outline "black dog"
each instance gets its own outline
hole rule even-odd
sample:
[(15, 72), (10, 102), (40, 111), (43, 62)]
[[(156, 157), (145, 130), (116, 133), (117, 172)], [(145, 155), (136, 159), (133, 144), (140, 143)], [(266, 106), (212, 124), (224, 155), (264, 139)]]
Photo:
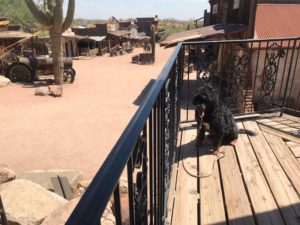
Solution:
[(233, 145), (236, 143), (239, 133), (245, 133), (251, 135), (255, 135), (255, 133), (251, 131), (243, 129), (239, 130), (234, 120), (233, 116), (231, 112), (219, 99), (219, 93), (212, 83), (205, 83), (200, 86), (195, 92), (193, 100), (193, 105), (195, 105), (195, 118), (197, 122), (197, 132), (196, 143), (198, 147), (205, 138), (205, 124), (209, 124), (209, 133), (214, 136), (213, 146), (214, 154), (218, 154), (218, 148), (223, 144), (229, 144)]

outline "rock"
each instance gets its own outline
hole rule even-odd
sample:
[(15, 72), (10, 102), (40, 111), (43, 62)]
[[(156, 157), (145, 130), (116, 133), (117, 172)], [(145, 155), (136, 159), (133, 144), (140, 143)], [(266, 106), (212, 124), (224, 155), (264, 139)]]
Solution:
[(128, 192), (128, 181), (126, 177), (122, 176), (119, 181), (120, 190), (121, 194), (127, 194)]
[(91, 180), (82, 180), (84, 181), (79, 181), (78, 186), (78, 187), (75, 191), (74, 189), (73, 196), (74, 198), (81, 197), (84, 193), (88, 187), (91, 182)]
[[(80, 199), (81, 198), (76, 198), (53, 211), (50, 215), (45, 218), (41, 225), (64, 225), (74, 209), (78, 203)], [(112, 212), (111, 206), (110, 202), (106, 208), (101, 219), (101, 225), (115, 225), (115, 218)]]
[(114, 225), (116, 224), (115, 219), (115, 218), (112, 211), (112, 207), (111, 203), (109, 203), (106, 208), (101, 218), (101, 225)]
[(50, 85), (49, 87), (50, 93), (52, 96), (57, 97), (61, 97), (63, 94), (63, 86), (61, 85)]
[(3, 76), (0, 76), (0, 87), (4, 87), (8, 86), (11, 82), (9, 79)]
[(46, 96), (50, 94), (49, 88), (47, 87), (40, 87), (36, 89), (35, 90), (35, 95), (40, 96)]
[(41, 225), (64, 225), (74, 209), (78, 203), (80, 199), (81, 198), (76, 198), (58, 208), (52, 212), (50, 213), (52, 214), (48, 215), (42, 223)]
[(80, 171), (70, 170), (46, 170), (48, 171), (40, 170), (36, 170), (32, 171), (29, 171), (25, 172), (19, 176), (17, 178), (29, 180), (40, 185), (49, 190), (53, 191), (54, 189), (51, 181), (51, 177), (56, 177), (58, 176), (67, 178), (70, 184), (71, 188), (74, 193), (78, 188), (78, 184), (80, 180), (81, 182), (82, 177), (82, 173)]
[(81, 188), (85, 189), (86, 190), (90, 184), (92, 180), (83, 180), (79, 182), (78, 187)]
[(0, 185), (6, 182), (14, 180), (16, 177), (16, 176), (15, 172), (6, 165), (7, 164), (0, 163)]
[(43, 220), (47, 216), (53, 211), (59, 207), (67, 203), (68, 201), (58, 195), (47, 190), (39, 185), (34, 183), (27, 180), (18, 179), (4, 184), (0, 185), (0, 192), (9, 223), (15, 225), (39, 225)]

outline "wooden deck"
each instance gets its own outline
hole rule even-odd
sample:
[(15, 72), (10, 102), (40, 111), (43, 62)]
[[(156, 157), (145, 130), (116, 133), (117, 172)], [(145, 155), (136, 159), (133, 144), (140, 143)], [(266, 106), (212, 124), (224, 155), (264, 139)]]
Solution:
[(174, 225), (255, 225), (300, 225), (300, 135), (299, 138), (300, 119), (285, 115), (281, 117), (259, 117), (255, 119), (238, 121), (239, 128), (244, 128), (254, 131), (258, 134), (252, 137), (244, 134), (240, 135), (236, 146), (223, 146), (224, 157), (219, 159), (211, 154), (211, 145), (210, 140), (206, 140), (201, 148), (197, 149), (194, 142), (196, 134), (195, 123), (182, 124), (182, 130), (179, 140), (177, 162), (174, 166), (169, 201), (169, 210), (168, 221)]

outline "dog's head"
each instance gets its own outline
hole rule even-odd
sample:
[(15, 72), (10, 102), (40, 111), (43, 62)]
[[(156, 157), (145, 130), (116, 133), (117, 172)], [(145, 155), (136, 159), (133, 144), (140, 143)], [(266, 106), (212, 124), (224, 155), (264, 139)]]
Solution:
[(209, 96), (205, 93), (199, 93), (199, 92), (195, 94), (193, 100), (193, 105), (195, 106), (195, 110), (196, 110), (198, 115), (201, 116), (203, 116), (206, 111), (209, 100)]
[(216, 91), (209, 85), (204, 85), (206, 86), (199, 87), (194, 93), (193, 101), (193, 105), (194, 105), (198, 114), (202, 115), (203, 113), (207, 114), (210, 113), (217, 103), (218, 102), (218, 98), (215, 96), (218, 96)]

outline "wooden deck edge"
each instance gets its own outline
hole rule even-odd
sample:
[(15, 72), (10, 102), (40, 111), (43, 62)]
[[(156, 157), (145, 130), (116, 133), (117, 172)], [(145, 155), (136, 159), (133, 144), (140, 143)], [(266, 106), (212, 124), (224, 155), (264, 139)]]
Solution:
[(269, 127), (260, 123), (258, 123), (259, 126), (262, 131), (269, 133), (282, 138), (287, 140), (295, 142), (300, 144), (300, 138), (297, 137), (282, 131), (276, 130)]

